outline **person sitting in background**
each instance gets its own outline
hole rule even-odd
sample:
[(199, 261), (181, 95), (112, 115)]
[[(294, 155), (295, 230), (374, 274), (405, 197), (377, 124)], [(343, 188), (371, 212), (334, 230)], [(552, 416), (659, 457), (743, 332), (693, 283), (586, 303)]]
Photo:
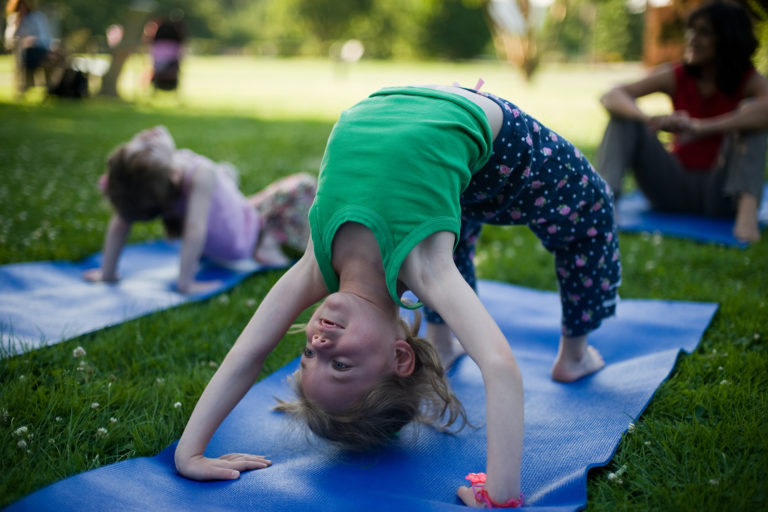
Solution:
[[(614, 87), (602, 96), (601, 102), (611, 116), (598, 153), (596, 168), (611, 186), (618, 199), (626, 169), (632, 167), (638, 186), (656, 210), (735, 218), (733, 233), (741, 242), (759, 241), (760, 233), (757, 215), (763, 190), (768, 122), (768, 80), (753, 67), (751, 57), (758, 45), (748, 13), (735, 3), (716, 1), (699, 7), (688, 16), (683, 61), (658, 66), (642, 79)], [(666, 93), (671, 99), (674, 111), (666, 115), (650, 116), (638, 107), (635, 99), (657, 92)], [(671, 132), (673, 136), (671, 150), (667, 149), (656, 136), (657, 131)]]
[(46, 60), (51, 52), (52, 37), (46, 16), (42, 11), (37, 10), (33, 0), (9, 0), (6, 6), (7, 22), (5, 36), (6, 47), (15, 51), (17, 62), (17, 71), (18, 91), (22, 94), (34, 85), (35, 72), (42, 67), (46, 73), (46, 86), (49, 81), (49, 70), (45, 68)]

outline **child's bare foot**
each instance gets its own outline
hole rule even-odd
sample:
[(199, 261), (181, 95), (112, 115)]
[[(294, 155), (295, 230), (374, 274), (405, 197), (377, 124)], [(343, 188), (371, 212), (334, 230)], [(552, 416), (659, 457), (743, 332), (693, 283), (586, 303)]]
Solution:
[(585, 355), (579, 360), (564, 360), (558, 359), (553, 366), (552, 375), (553, 379), (560, 382), (572, 382), (578, 379), (596, 372), (605, 366), (604, 360), (598, 351), (593, 346), (587, 346)]
[(572, 338), (563, 336), (560, 341), (560, 345), (556, 359), (552, 369), (552, 378), (557, 381), (562, 382), (572, 382), (586, 376), (596, 372), (606, 365), (600, 353), (592, 346), (587, 344), (586, 336), (581, 336), (576, 338)]
[(439, 346), (436, 346), (439, 358), (444, 369), (447, 370), (454, 364), (457, 359), (466, 353), (463, 347), (455, 337), (451, 336), (449, 343), (443, 343)]
[(254, 259), (259, 263), (266, 266), (274, 266), (278, 267), (287, 265), (291, 262), (282, 250), (280, 243), (274, 238), (266, 234), (262, 240), (260, 240), (254, 253)]
[(446, 324), (439, 324), (427, 323), (426, 338), (432, 343), (436, 350), (444, 370), (448, 370), (453, 365), (457, 359), (466, 353), (463, 347), (450, 330)]
[(756, 197), (750, 194), (742, 194), (739, 198), (736, 218), (733, 229), (733, 234), (739, 241), (747, 243), (756, 242), (760, 240), (761, 235), (757, 215), (759, 204)]

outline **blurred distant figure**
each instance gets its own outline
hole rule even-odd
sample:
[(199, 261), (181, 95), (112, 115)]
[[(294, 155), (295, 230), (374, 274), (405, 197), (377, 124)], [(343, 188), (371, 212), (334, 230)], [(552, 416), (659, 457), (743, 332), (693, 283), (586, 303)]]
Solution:
[(173, 14), (171, 16), (150, 22), (145, 28), (145, 37), (150, 41), (150, 53), (153, 63), (151, 82), (155, 89), (166, 90), (176, 90), (179, 82), (180, 68), (183, 55), (183, 45), (186, 39), (186, 28), (182, 14)]
[[(753, 242), (761, 238), (757, 215), (761, 199), (766, 161), (766, 145), (768, 126), (768, 80), (754, 68), (750, 58), (758, 46), (748, 13), (732, 2), (716, 1), (702, 5), (688, 16), (684, 56), (681, 62), (659, 66), (642, 79), (615, 87), (602, 96), (601, 101), (611, 117), (599, 150), (596, 168), (618, 195), (626, 168), (632, 168), (638, 185), (655, 209), (735, 218), (733, 233), (740, 241)], [(665, 93), (672, 101), (673, 113), (650, 117), (637, 106), (635, 99), (657, 92)], [(667, 149), (656, 136), (659, 130), (674, 134), (671, 149)]]
[(32, 0), (9, 0), (6, 6), (7, 23), (5, 34), (5, 47), (12, 50), (16, 58), (16, 64), (18, 91), (22, 94), (35, 84), (35, 72), (42, 68), (45, 72), (47, 86), (50, 79), (50, 71), (46, 65), (51, 49), (52, 37), (47, 18), (44, 13), (36, 8), (36, 2)]

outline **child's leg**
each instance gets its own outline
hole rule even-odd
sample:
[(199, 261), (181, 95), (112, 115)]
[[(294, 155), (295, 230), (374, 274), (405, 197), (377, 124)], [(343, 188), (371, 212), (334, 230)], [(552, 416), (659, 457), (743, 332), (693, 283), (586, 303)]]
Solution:
[(308, 213), (316, 192), (316, 179), (308, 174), (296, 174), (273, 183), (256, 195), (249, 197), (249, 201), (259, 213), (263, 223), (254, 258), (262, 263), (273, 264), (287, 263), (288, 259), (280, 247), (284, 245), (298, 251), (304, 251), (309, 236)]
[[(614, 314), (616, 293), (620, 275), (618, 245), (616, 235), (611, 191), (582, 154), (567, 141), (512, 105), (501, 99), (505, 113), (504, 127), (494, 144), (494, 153), (484, 170), (474, 176), (468, 190), (476, 190), (473, 197), (462, 198), (463, 213), (473, 219), (495, 224), (525, 224), (534, 232), (548, 250), (554, 253), (562, 307), (562, 336), (553, 374), (554, 379), (570, 381), (598, 370), (604, 364), (598, 352), (586, 343), (586, 334), (600, 325), (602, 319)], [(475, 199), (482, 196), (482, 190), (490, 190), (482, 204), (470, 204)], [(494, 170), (499, 189), (492, 185)]]

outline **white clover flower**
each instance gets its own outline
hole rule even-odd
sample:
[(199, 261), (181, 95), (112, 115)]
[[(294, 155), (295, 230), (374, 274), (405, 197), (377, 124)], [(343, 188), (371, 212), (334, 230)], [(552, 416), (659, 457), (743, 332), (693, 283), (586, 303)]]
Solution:
[(73, 357), (76, 358), (84, 357), (86, 355), (86, 351), (85, 350), (82, 346), (77, 346), (73, 351)]
[(182, 407), (182, 403), (177, 401), (177, 402), (174, 403), (173, 406), (175, 409), (180, 409)]
[(717, 479), (710, 479), (708, 483), (713, 486), (715, 486), (719, 485), (719, 480)]
[(22, 426), (18, 428), (14, 431), (14, 433), (17, 437), (18, 436), (26, 435), (28, 432), (28, 427), (26, 426)]
[(107, 433), (108, 435), (108, 431), (106, 428), (102, 427), (99, 427), (96, 432), (99, 437), (106, 437)]
[(632, 434), (635, 430), (635, 424), (632, 422), (631, 421), (628, 425), (628, 433)]
[(156, 378), (156, 384), (159, 385), (164, 385), (165, 381), (165, 379), (161, 377), (157, 377), (159, 378)]
[(114, 417), (110, 417), (110, 423), (115, 424), (119, 421)]
[(63, 418), (59, 416), (57, 416), (56, 418), (55, 416), (55, 421), (58, 422), (59, 422), (63, 421)]
[(22, 381), (22, 382), (26, 380), (26, 375), (23, 375), (23, 374), (19, 376), (19, 380)]
[(720, 381), (720, 385), (726, 385), (730, 382), (728, 380), (724, 379)]
[(645, 441), (644, 444), (646, 446), (650, 446), (652, 444), (651, 441)]
[(17, 442), (17, 446), (21, 449), (23, 450), (27, 448), (27, 444), (25, 440), (22, 439)]
[(229, 302), (229, 296), (225, 294), (220, 296), (219, 295), (218, 301), (219, 303), (224, 304), (228, 304)]
[(220, 364), (215, 361), (209, 361), (208, 365), (209, 367), (214, 369), (218, 368), (219, 365)]
[(98, 409), (100, 406), (101, 405), (97, 402), (92, 402), (90, 406), (92, 410), (93, 409)]
[(246, 300), (246, 306), (250, 308), (254, 307), (256, 304), (256, 300), (252, 298), (250, 298)]

